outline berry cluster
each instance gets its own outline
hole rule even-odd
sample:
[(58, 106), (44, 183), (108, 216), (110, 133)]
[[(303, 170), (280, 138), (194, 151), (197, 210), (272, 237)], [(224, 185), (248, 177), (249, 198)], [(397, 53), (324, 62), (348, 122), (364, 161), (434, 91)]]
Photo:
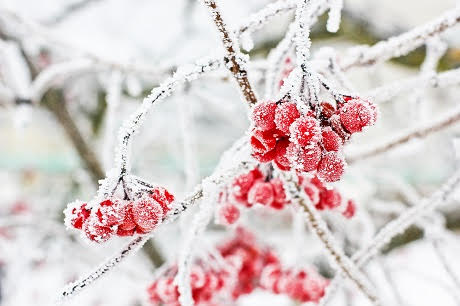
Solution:
[[(274, 209), (279, 210), (290, 204), (289, 198), (287, 199), (282, 181), (277, 178), (271, 178), (263, 174), (258, 167), (246, 173), (239, 176), (234, 180), (229, 190), (221, 195), (220, 200), (221, 205), (217, 215), (219, 223), (229, 225), (236, 223), (240, 216), (240, 210), (239, 206), (247, 207), (251, 207), (255, 205), (260, 205)], [(354, 215), (355, 208), (355, 204), (353, 200), (344, 200), (340, 193), (334, 188), (329, 188), (316, 176), (311, 179), (299, 173), (298, 177), (299, 183), (304, 189), (306, 193), (318, 210), (342, 210), (345, 217), (350, 218)]]
[[(259, 245), (252, 234), (241, 228), (237, 228), (235, 237), (216, 247), (226, 265), (211, 265), (209, 260), (196, 260), (191, 269), (191, 279), (192, 295), (195, 305), (207, 306), (221, 305), (230, 299), (235, 302), (240, 296), (252, 293), (257, 288), (268, 290), (276, 294), (286, 294), (299, 302), (317, 302), (324, 294), (325, 288), (329, 282), (313, 271), (287, 269), (283, 269), (281, 262), (271, 249)], [(148, 289), (150, 300), (153, 305), (179, 306), (179, 292), (174, 280), (177, 273), (177, 268), (175, 264), (159, 277)]]
[(170, 209), (175, 197), (162, 187), (155, 187), (143, 193), (134, 200), (122, 200), (115, 197), (108, 198), (93, 207), (80, 201), (77, 201), (70, 204), (65, 211), (66, 223), (69, 227), (82, 230), (88, 239), (100, 243), (105, 242), (114, 235), (121, 236), (131, 236), (135, 234), (145, 234), (150, 232), (159, 224), (160, 224)]
[(270, 101), (260, 103), (254, 107), (251, 116), (254, 127), (251, 132), (250, 140), (253, 157), (261, 162), (268, 162), (273, 161), (279, 169), (284, 170), (294, 169), (300, 172), (317, 172), (318, 177), (327, 182), (339, 181), (345, 169), (346, 163), (342, 153), (342, 146), (349, 138), (352, 133), (361, 132), (363, 128), (374, 124), (377, 115), (375, 106), (370, 102), (357, 98), (343, 96), (343, 101), (337, 101), (336, 106), (328, 102), (323, 102), (318, 106), (304, 114), (300, 113), (295, 103), (287, 101), (274, 102)]

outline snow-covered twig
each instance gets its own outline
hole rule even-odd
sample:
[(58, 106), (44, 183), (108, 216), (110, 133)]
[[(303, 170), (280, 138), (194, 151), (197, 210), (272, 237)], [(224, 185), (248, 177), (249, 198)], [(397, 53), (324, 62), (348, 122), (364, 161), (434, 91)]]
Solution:
[(404, 144), (408, 142), (413, 139), (419, 138), (423, 138), (431, 134), (439, 131), (443, 129), (447, 128), (460, 121), (460, 108), (456, 108), (456, 109), (448, 112), (450, 113), (437, 120), (412, 129), (409, 131), (399, 136), (395, 137), (391, 140), (386, 141), (371, 148), (351, 155), (347, 159), (349, 164), (382, 154), (396, 147)]
[(379, 305), (379, 300), (375, 293), (374, 289), (366, 278), (356, 266), (344, 253), (342, 249), (335, 240), (332, 234), (329, 230), (325, 222), (316, 210), (308, 197), (296, 182), (294, 176), (290, 173), (282, 172), (281, 176), (288, 195), (293, 203), (300, 206), (300, 207), (305, 213), (306, 220), (312, 232), (318, 237), (332, 261), (339, 269), (345, 275), (355, 284), (366, 297), (376, 305)]
[(214, 0), (203, 0), (203, 2), (209, 10), (213, 20), (220, 34), (226, 54), (225, 60), (226, 62), (226, 66), (230, 71), (237, 82), (246, 101), (249, 105), (253, 105), (257, 103), (257, 98), (249, 82), (247, 74), (246, 61), (241, 54), (238, 42), (234, 33), (228, 30), (217, 5)]
[(454, 26), (460, 22), (460, 6), (458, 6), (453, 9), (450, 9), (442, 15), (429, 23), (417, 27), (410, 31), (384, 41), (382, 41), (370, 47), (368, 46), (363, 46), (353, 47), (349, 50), (348, 55), (341, 62), (341, 66), (345, 71), (356, 66), (365, 66), (372, 65), (378, 62), (385, 61), (394, 57), (402, 56), (422, 45), (429, 39), (434, 36), (438, 35), (444, 31)]

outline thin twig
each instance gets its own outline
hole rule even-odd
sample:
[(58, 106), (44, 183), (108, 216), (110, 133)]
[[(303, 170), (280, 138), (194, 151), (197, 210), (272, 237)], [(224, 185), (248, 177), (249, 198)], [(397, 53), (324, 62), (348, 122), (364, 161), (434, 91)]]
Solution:
[(246, 68), (242, 65), (246, 65), (240, 52), (240, 49), (237, 40), (231, 31), (228, 30), (217, 5), (214, 0), (203, 0), (203, 2), (208, 8), (215, 24), (220, 33), (223, 44), (226, 51), (226, 57), (225, 59), (229, 61), (226, 66), (230, 71), (237, 82), (246, 101), (250, 105), (254, 105), (258, 102), (256, 96), (249, 82)]

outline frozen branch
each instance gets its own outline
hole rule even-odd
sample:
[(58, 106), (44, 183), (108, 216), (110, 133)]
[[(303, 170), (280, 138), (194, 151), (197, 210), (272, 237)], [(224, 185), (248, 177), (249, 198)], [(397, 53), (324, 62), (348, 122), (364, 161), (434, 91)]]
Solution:
[(455, 7), (457, 8), (451, 9), (436, 19), (428, 23), (415, 28), (413, 30), (380, 42), (370, 47), (368, 46), (360, 46), (351, 48), (348, 53), (349, 54), (341, 63), (342, 69), (347, 70), (356, 66), (367, 66), (390, 59), (394, 57), (400, 57), (421, 46), (429, 39), (460, 23), (460, 6)]
[(248, 79), (246, 67), (245, 68), (246, 62), (240, 52), (240, 48), (233, 32), (230, 32), (222, 18), (219, 8), (214, 0), (203, 0), (203, 2), (208, 8), (215, 24), (220, 34), (226, 54), (225, 60), (227, 61), (226, 66), (230, 71), (237, 82), (246, 101), (249, 105), (253, 105), (257, 103), (257, 99)]
[(287, 174), (283, 172), (281, 176), (285, 183), (284, 185), (293, 204), (298, 204), (305, 213), (306, 220), (312, 232), (316, 235), (323, 245), (330, 258), (343, 274), (347, 276), (368, 299), (378, 306), (379, 302), (374, 289), (366, 278), (351, 260), (345, 255), (343, 250), (338, 244), (324, 221), (316, 210), (308, 197), (295, 181), (291, 174)]
[(449, 127), (457, 123), (460, 119), (460, 110), (458, 107), (457, 109), (450, 111), (449, 110), (449, 114), (437, 120), (412, 129), (409, 131), (394, 138), (394, 139), (384, 142), (369, 149), (352, 155), (347, 158), (349, 164), (369, 158), (373, 157), (391, 150), (394, 148), (409, 142), (410, 141), (417, 138), (423, 138), (429, 136), (429, 135)]

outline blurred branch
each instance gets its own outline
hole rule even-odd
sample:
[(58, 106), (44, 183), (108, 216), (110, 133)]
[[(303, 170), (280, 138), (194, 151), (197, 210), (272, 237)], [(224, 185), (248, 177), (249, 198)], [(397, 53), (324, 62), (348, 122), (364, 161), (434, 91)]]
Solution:
[(50, 18), (45, 21), (45, 24), (50, 25), (55, 25), (61, 22), (66, 19), (72, 15), (77, 13), (83, 10), (89, 6), (97, 2), (102, 1), (100, 0), (80, 0), (80, 1), (73, 3), (66, 7), (58, 14)]

